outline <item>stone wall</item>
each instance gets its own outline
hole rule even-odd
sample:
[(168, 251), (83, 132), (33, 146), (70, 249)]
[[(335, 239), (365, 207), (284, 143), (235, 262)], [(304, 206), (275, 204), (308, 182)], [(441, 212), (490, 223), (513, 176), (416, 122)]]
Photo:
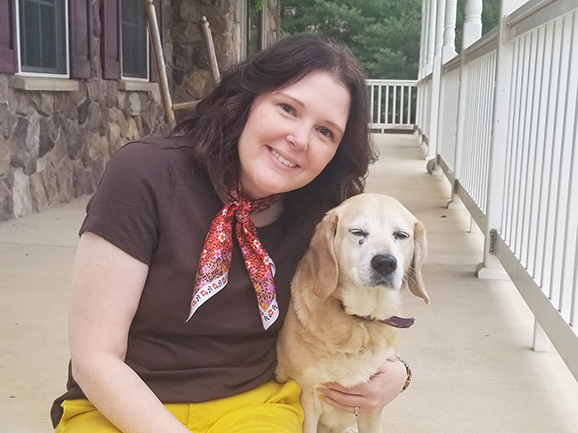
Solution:
[(1, 121), (0, 142), (0, 221), (16, 218), (37, 211), (41, 211), (53, 204), (65, 202), (82, 195), (93, 192), (111, 155), (127, 141), (146, 135), (160, 133), (163, 127), (162, 112), (159, 104), (158, 91), (120, 91), (118, 82), (99, 79), (79, 80), (77, 91), (32, 91), (13, 87), (15, 77), (0, 74), (0, 117)]
[(173, 7), (174, 11), (173, 18), (172, 36), (173, 44), (173, 58), (167, 60), (172, 70), (172, 77), (173, 101), (180, 102), (199, 100), (213, 88), (214, 84), (210, 70), (209, 59), (200, 23), (202, 14), (206, 16), (209, 21), (219, 67), (221, 71), (225, 70), (238, 60), (236, 54), (239, 41), (235, 41), (235, 26), (241, 25), (237, 19), (237, 10), (242, 2), (235, 0), (173, 0)]
[[(129, 85), (125, 81), (103, 80), (100, 53), (100, 0), (92, 0), (93, 35), (92, 44), (92, 78), (87, 80), (51, 80), (69, 83), (56, 91), (26, 89), (27, 83), (35, 80), (7, 74), (0, 74), (0, 222), (43, 210), (52, 205), (69, 201), (74, 198), (94, 191), (108, 161), (113, 153), (126, 142), (147, 135), (164, 135), (170, 131), (165, 122), (158, 90), (154, 82)], [(206, 15), (210, 23), (220, 70), (225, 70), (240, 58), (240, 6), (243, 2), (235, 0), (162, 0), (163, 10), (162, 26), (164, 51), (173, 103), (201, 99), (214, 87), (204, 39), (199, 23), (201, 15)], [(268, 9), (268, 43), (275, 40), (279, 21), (279, 0), (266, 0), (265, 5)]]
[[(172, 28), (173, 56), (168, 61), (172, 70), (171, 84), (174, 102), (183, 102), (199, 100), (209, 92), (215, 85), (211, 74), (205, 41), (199, 23), (203, 14), (209, 22), (214, 44), (219, 68), (221, 72), (226, 70), (245, 56), (240, 49), (242, 45), (242, 26), (243, 8), (245, 3), (239, 0), (173, 0), (173, 24)], [(266, 10), (266, 46), (276, 41), (280, 22), (280, 0), (265, 0), (263, 6)]]

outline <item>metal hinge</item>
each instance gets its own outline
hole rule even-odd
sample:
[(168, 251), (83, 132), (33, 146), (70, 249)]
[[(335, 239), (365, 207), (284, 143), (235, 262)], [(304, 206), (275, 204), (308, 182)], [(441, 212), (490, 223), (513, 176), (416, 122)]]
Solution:
[(491, 229), (490, 232), (490, 242), (489, 251), (491, 254), (495, 254), (495, 250), (497, 238), (498, 234), (496, 229)]

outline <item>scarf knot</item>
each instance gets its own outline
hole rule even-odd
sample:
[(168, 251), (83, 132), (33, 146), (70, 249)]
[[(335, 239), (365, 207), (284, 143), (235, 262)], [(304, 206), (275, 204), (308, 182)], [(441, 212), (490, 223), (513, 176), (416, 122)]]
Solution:
[(232, 258), (233, 242), (233, 225), (235, 225), (236, 237), (252, 284), (255, 290), (263, 327), (267, 329), (275, 322), (279, 314), (274, 285), (275, 265), (263, 247), (258, 237), (256, 228), (249, 215), (253, 212), (262, 212), (280, 199), (281, 195), (274, 195), (256, 200), (249, 200), (242, 198), (239, 189), (228, 195), (232, 199), (216, 216), (211, 225), (205, 241), (198, 267), (188, 321), (199, 307), (224, 288), (228, 282), (228, 274)]

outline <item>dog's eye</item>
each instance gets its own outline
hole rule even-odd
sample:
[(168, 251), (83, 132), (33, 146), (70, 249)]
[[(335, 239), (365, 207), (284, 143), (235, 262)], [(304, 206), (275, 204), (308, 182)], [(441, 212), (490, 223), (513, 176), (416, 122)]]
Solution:
[(394, 238), (397, 240), (401, 240), (409, 238), (409, 234), (405, 232), (401, 231), (397, 231), (395, 232), (394, 233)]
[(364, 243), (369, 234), (365, 231), (360, 229), (352, 229), (351, 228), (350, 233), (357, 237), (359, 237), (359, 241), (358, 242), (360, 245)]

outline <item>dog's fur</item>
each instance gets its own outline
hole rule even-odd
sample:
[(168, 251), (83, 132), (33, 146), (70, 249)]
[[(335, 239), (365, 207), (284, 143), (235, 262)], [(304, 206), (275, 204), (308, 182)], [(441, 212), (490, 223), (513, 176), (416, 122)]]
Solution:
[[(387, 359), (396, 359), (395, 331), (391, 326), (377, 322), (399, 314), (401, 303), (401, 289), (407, 286), (412, 293), (430, 303), (422, 280), (421, 266), (426, 254), (425, 227), (393, 197), (375, 194), (361, 194), (351, 198), (329, 212), (318, 225), (309, 249), (299, 264), (292, 282), (292, 295), (288, 313), (277, 344), (278, 357), (277, 378), (281, 383), (293, 378), (301, 387), (301, 401), (304, 411), (303, 433), (343, 432), (356, 423), (353, 414), (338, 410), (319, 399), (317, 388), (328, 382), (336, 382), (348, 388), (368, 381)], [(361, 412), (358, 421), (358, 433), (381, 433), (381, 413), (368, 414)]]

